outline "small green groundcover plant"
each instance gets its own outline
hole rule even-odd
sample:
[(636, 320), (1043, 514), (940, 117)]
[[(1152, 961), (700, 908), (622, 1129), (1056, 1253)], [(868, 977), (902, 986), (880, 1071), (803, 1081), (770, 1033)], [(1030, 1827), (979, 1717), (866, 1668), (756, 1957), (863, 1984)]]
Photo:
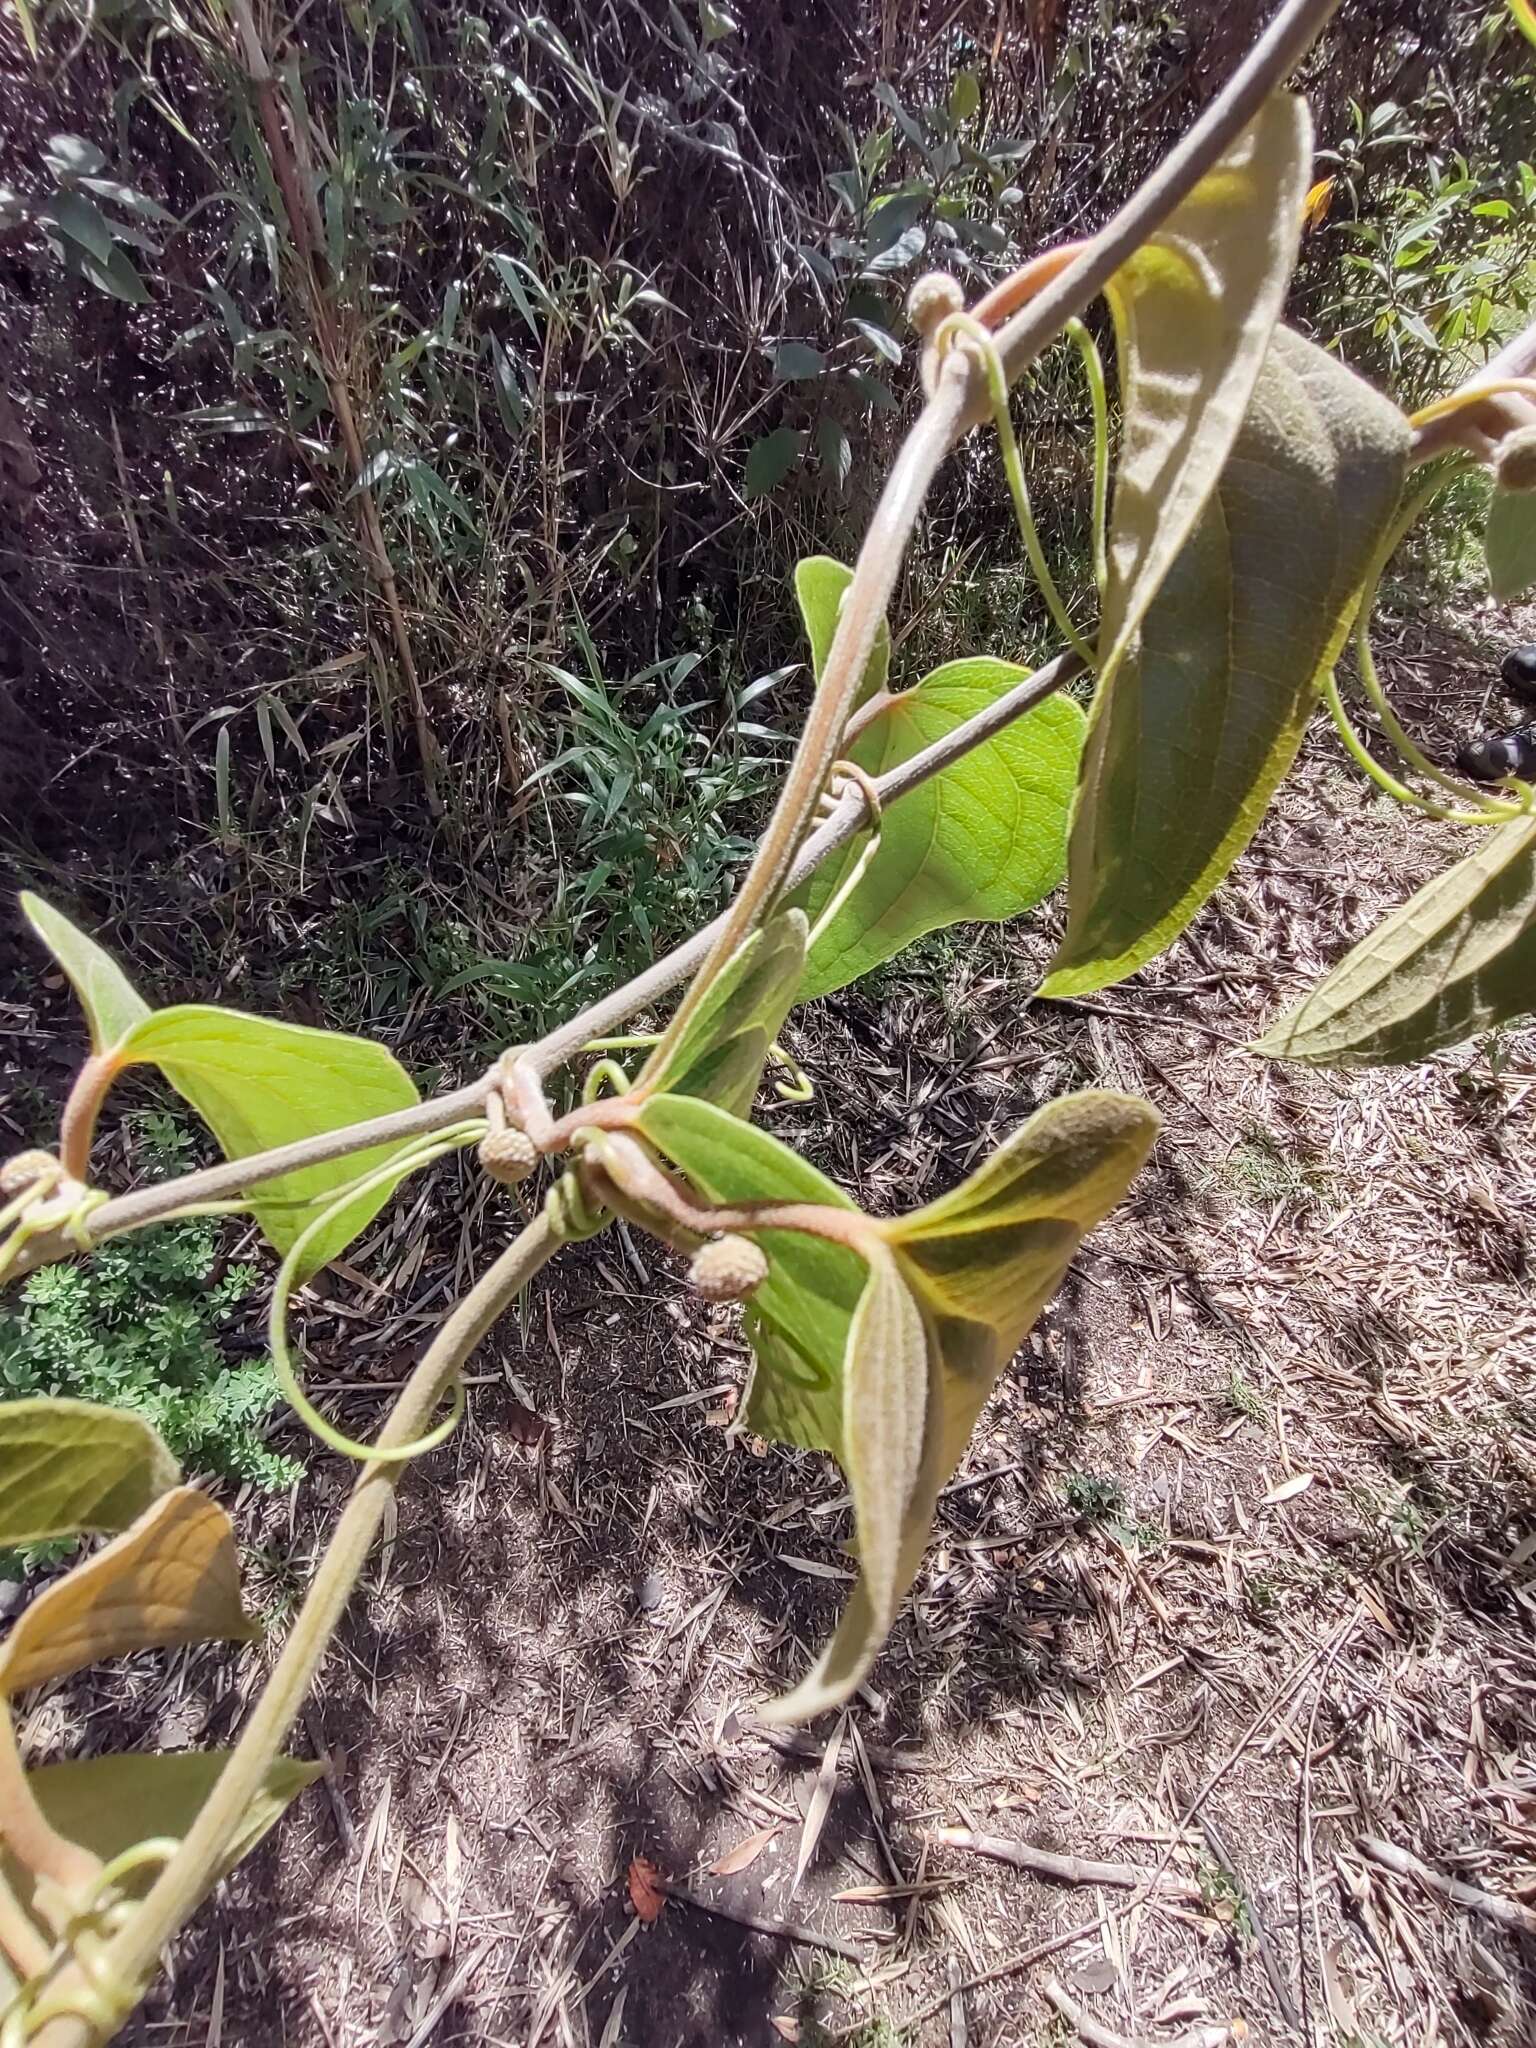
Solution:
[[(0, 1399), (61, 1395), (129, 1410), (149, 1421), (177, 1461), (195, 1472), (278, 1489), (301, 1476), (300, 1463), (269, 1448), (265, 1426), (281, 1398), (265, 1356), (232, 1366), (217, 1340), (220, 1327), (253, 1300), (260, 1276), (253, 1264), (220, 1262), (218, 1226), (211, 1218), (187, 1218), (152, 1233), (107, 1243), (90, 1261), (43, 1266), (23, 1282), (13, 1313), (0, 1312)], [(137, 1120), (145, 1163), (163, 1173), (185, 1166), (187, 1135), (172, 1118), (156, 1114)]]
[[(280, 1255), (268, 1333), (284, 1394), (318, 1439), (358, 1462), (358, 1481), (250, 1718), (228, 1754), (110, 1756), (22, 1770), (5, 1700), (101, 1660), (152, 1646), (252, 1638), (229, 1518), (182, 1473), (164, 1433), (126, 1407), (36, 1397), (0, 1405), (0, 1544), (101, 1533), (110, 1539), (30, 1603), (0, 1648), (0, 2045), (104, 2041), (134, 2008), (165, 1944), (317, 1769), (280, 1754), (404, 1470), (456, 1426), (465, 1360), (549, 1259), (621, 1218), (684, 1254), (700, 1294), (742, 1302), (755, 1361), (747, 1412), (756, 1430), (837, 1459), (853, 1502), (858, 1578), (831, 1642), (765, 1718), (797, 1722), (846, 1701), (874, 1661), (921, 1560), (937, 1502), (992, 1388), (1089, 1231), (1119, 1202), (1154, 1143), (1157, 1113), (1132, 1095), (1086, 1090), (1046, 1104), (953, 1191), (909, 1213), (876, 1219), (755, 1119), (764, 1075), (787, 1070), (777, 1039), (793, 1006), (867, 971), (928, 930), (1027, 909), (1067, 873), (1067, 929), (1044, 990), (1073, 995), (1119, 981), (1165, 949), (1207, 900), (1254, 832), (1320, 700), (1364, 770), (1402, 799), (1473, 834), (1472, 850), (1355, 947), (1253, 1050), (1264, 1057), (1344, 1065), (1414, 1060), (1528, 1011), (1536, 985), (1536, 811), (1529, 788), (1464, 789), (1419, 755), (1380, 691), (1368, 640), (1372, 595), (1397, 543), (1434, 494), (1479, 461), (1496, 475), (1487, 551), (1494, 591), (1510, 596), (1536, 579), (1536, 332), (1520, 338), (1470, 383), (1412, 418), (1280, 321), (1313, 167), (1307, 107), (1280, 88), (1332, 10), (1328, 0), (1288, 0), (1222, 96), (1125, 209), (1088, 243), (1045, 252), (967, 308), (953, 279), (923, 279), (911, 295), (927, 400), (880, 497), (855, 568), (812, 559), (796, 575), (816, 686), (794, 761), (733, 905), (713, 926), (582, 1014), (430, 1102), (383, 1046), (200, 1004), (154, 1009), (103, 949), (43, 902), (25, 901), (34, 930), (73, 983), (92, 1033), (52, 1150), (23, 1153), (0, 1174), (0, 1280), (178, 1217), (247, 1212)], [(437, 1331), (374, 1442), (346, 1439), (305, 1399), (285, 1334), (290, 1293), (338, 1256), (407, 1177), (466, 1147), (494, 1180), (537, 1184), (532, 1214)], [(1066, 645), (1033, 674), (983, 654), (895, 680), (886, 618), (903, 550), (940, 462), (972, 429), (997, 430), (1026, 553)], [(1097, 623), (1069, 618), (1042, 556), (1008, 412), (1008, 388), (1059, 334), (1081, 357), (1095, 420)], [(92, 1132), (114, 1081), (136, 1065), (153, 1066), (213, 1131), (226, 1162), (112, 1199), (91, 1185)], [(1422, 794), (1374, 762), (1350, 727), (1332, 669), (1353, 632), (1364, 690)], [(1077, 315), (1102, 291), (1113, 319), (1121, 409), (1114, 488), (1104, 372)], [(623, 1032), (682, 983), (683, 997), (654, 1037)], [(573, 1107), (551, 1108), (545, 1084), (587, 1057)], [(1093, 687), (1086, 721), (1060, 690), (1084, 673)]]

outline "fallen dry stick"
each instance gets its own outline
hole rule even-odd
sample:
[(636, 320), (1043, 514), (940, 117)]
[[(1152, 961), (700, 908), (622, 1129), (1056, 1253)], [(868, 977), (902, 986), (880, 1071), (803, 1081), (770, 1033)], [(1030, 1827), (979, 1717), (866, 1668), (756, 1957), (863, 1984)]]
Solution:
[(673, 1884), (662, 1881), (660, 1887), (670, 1899), (767, 1936), (828, 1951), (861, 1966), (864, 1959), (863, 1952), (852, 1944), (794, 1922), (778, 1920), (737, 1907), (711, 1901)]
[(1166, 1872), (1060, 1854), (1013, 1839), (949, 1826), (926, 1830), (927, 1839), (936, 1844), (972, 1851), (1065, 1883), (1093, 1884), (1172, 1891), (1186, 1897), (1199, 1896), (1199, 1887), (1191, 1881)]
[(1451, 1901), (1481, 1914), (1507, 1930), (1530, 1937), (1536, 1935), (1536, 1912), (1512, 1900), (1487, 1893), (1433, 1869), (1411, 1853), (1379, 1838), (1361, 1835), (1358, 1839), (1359, 1849), (1373, 1862), (1395, 1874), (1414, 1879), (1428, 1889)]
[[(1121, 2034), (1094, 2021), (1075, 2003), (1056, 1980), (1050, 1979), (1041, 1987), (1043, 1996), (1068, 2022), (1091, 2048), (1153, 2048), (1153, 2044)], [(1225, 2048), (1234, 2038), (1233, 2028), (1227, 2023), (1215, 2023), (1155, 2042), (1155, 2048)]]

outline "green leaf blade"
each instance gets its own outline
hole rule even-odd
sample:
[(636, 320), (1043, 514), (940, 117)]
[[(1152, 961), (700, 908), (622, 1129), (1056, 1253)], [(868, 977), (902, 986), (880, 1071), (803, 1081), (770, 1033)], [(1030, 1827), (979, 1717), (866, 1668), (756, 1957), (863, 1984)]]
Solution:
[(1401, 1064), (1466, 1040), (1536, 1009), (1536, 818), (1515, 821), (1485, 833), (1471, 854), (1427, 885), (1360, 942), (1295, 1009), (1255, 1043), (1254, 1050), (1266, 1056), (1343, 1067)]
[[(992, 1387), (1065, 1272), (1084, 1234), (1117, 1203), (1144, 1162), (1159, 1126), (1156, 1112), (1137, 1098), (1087, 1091), (1052, 1103), (1037, 1113), (960, 1187), (911, 1214), (879, 1226), (900, 1271), (912, 1309), (898, 1308), (892, 1295), (864, 1327), (862, 1355), (850, 1328), (845, 1397), (853, 1403), (855, 1366), (878, 1373), (877, 1356), (900, 1361), (894, 1385), (882, 1388), (886, 1406), (874, 1423), (900, 1455), (873, 1456), (869, 1467), (896, 1475), (883, 1494), (863, 1501), (855, 1488), (862, 1568), (837, 1630), (806, 1679), (762, 1710), (764, 1722), (788, 1725), (845, 1702), (875, 1660), (898, 1604), (920, 1567), (941, 1490), (957, 1466)], [(915, 1341), (905, 1321), (914, 1310), (923, 1334), (925, 1393), (920, 1457), (911, 1463), (907, 1407), (916, 1392)], [(912, 1479), (894, 1535), (889, 1525), (892, 1501), (909, 1471)], [(876, 1548), (866, 1538), (866, 1514), (876, 1535)]]
[(180, 1470), (153, 1427), (134, 1413), (73, 1399), (36, 1396), (0, 1404), (0, 1544), (16, 1545), (87, 1533), (115, 1533), (127, 1527), (152, 1502), (179, 1482)]
[(803, 912), (793, 908), (773, 918), (750, 937), (716, 977), (664, 1065), (648, 1084), (655, 1092), (704, 1097), (740, 1118), (748, 1115), (769, 1051), (797, 997), (805, 960), (807, 925)]
[[(391, 1053), (371, 1041), (209, 1006), (187, 1005), (157, 1011), (138, 1026), (120, 1048), (124, 1061), (154, 1064), (209, 1125), (226, 1156), (232, 1160), (416, 1105), (417, 1089)], [(403, 1147), (385, 1145), (281, 1176), (253, 1191), (252, 1208), (270, 1242), (285, 1253), (318, 1212), (315, 1202), (398, 1156)], [(312, 1276), (360, 1232), (388, 1199), (388, 1187), (379, 1187), (344, 1210), (307, 1250), (301, 1279)]]
[[(803, 623), (811, 649), (814, 681), (820, 685), (837, 626), (842, 600), (853, 579), (853, 570), (830, 556), (802, 557), (794, 571), (794, 588)], [(888, 623), (882, 619), (853, 704), (856, 709), (886, 686), (891, 660), (891, 643)]]
[[(27, 1772), (27, 1783), (54, 1832), (109, 1861), (141, 1842), (157, 1837), (184, 1838), (227, 1764), (230, 1752), (107, 1755), (46, 1765)], [(210, 1876), (210, 1888), (257, 1846), (298, 1793), (324, 1773), (324, 1763), (280, 1758), (272, 1764), (224, 1857)], [(0, 1846), (0, 1871), (24, 1907), (30, 1907), (33, 1876)], [(123, 1889), (141, 1895), (159, 1872), (155, 1864), (126, 1875)]]
[[(761, 1434), (803, 1448), (825, 1450), (844, 1462), (843, 1368), (850, 1324), (866, 1284), (866, 1263), (845, 1247), (797, 1232), (766, 1230), (754, 1234), (769, 1262), (769, 1274), (747, 1307), (746, 1324), (757, 1361), (748, 1402), (748, 1419)], [(740, 1122), (710, 1102), (674, 1095), (657, 1095), (643, 1104), (638, 1128), (684, 1174), (706, 1200), (713, 1202), (800, 1201), (852, 1210), (850, 1199), (795, 1152), (755, 1126)]]
[(19, 900), (29, 923), (70, 980), (88, 1022), (93, 1054), (99, 1056), (115, 1051), (132, 1031), (151, 1014), (149, 1005), (138, 995), (120, 968), (104, 950), (55, 909), (30, 892), (24, 892)]
[(769, 494), (786, 478), (802, 454), (806, 441), (805, 430), (779, 427), (759, 438), (749, 449), (744, 467), (742, 486), (743, 496), (749, 500)]
[(1333, 665), (1400, 499), (1408, 457), (1409, 428), (1395, 408), (1331, 357), (1283, 329), (1276, 329), (1245, 420), (1214, 492), (1166, 575), (1117, 671), (1099, 682), (1085, 751), (1070, 842), (1068, 931), (1042, 991), (1047, 996), (1083, 994), (1121, 980), (1168, 947), (1215, 890), (1251, 839), (1299, 746), (1323, 677)]
[[(1067, 825), (1085, 730), (1084, 713), (1070, 698), (1051, 697), (886, 809), (877, 853), (852, 894), (811, 948), (801, 1000), (823, 995), (856, 979), (928, 932), (962, 921), (1001, 922), (1031, 909), (1058, 884), (1066, 866)], [(948, 662), (880, 708), (847, 750), (851, 759), (874, 777), (886, 773), (982, 711), (1031, 672), (988, 656)], [(807, 913), (815, 922), (858, 854), (857, 845), (819, 870), (803, 892)]]
[(1503, 603), (1522, 597), (1536, 582), (1536, 490), (1517, 490), (1501, 484), (1495, 488), (1490, 502), (1485, 540), (1485, 548), (1492, 594)]
[(1311, 122), (1302, 100), (1278, 93), (1159, 230), (1116, 274), (1107, 291), (1116, 330), (1125, 420), (1109, 538), (1109, 574), (1099, 643), (1103, 675), (1111, 675), (1210, 492), (1242, 421), (1296, 258), (1311, 155)]

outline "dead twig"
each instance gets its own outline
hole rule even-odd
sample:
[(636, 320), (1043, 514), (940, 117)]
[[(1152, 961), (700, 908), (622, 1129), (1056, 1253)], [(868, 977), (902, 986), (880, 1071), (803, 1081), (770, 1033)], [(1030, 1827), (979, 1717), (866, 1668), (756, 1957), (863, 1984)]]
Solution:
[[(1092, 2048), (1153, 2048), (1152, 2042), (1125, 2035), (1100, 2024), (1087, 2016), (1056, 1980), (1050, 1979), (1042, 1987), (1042, 1994)], [(1216, 2023), (1190, 2030), (1155, 2044), (1155, 2048), (1222, 2048), (1234, 2039), (1234, 2030), (1228, 2023)]]
[(1396, 1875), (1411, 1878), (1427, 1889), (1490, 1920), (1506, 1930), (1529, 1937), (1536, 1936), (1536, 1911), (1509, 1899), (1490, 1894), (1433, 1869), (1410, 1852), (1380, 1838), (1362, 1834), (1358, 1839), (1358, 1848), (1371, 1861)]
[(865, 1957), (857, 1947), (834, 1936), (821, 1933), (802, 1924), (753, 1913), (744, 1908), (706, 1899), (683, 1888), (663, 1880), (660, 1885), (669, 1898), (708, 1914), (770, 1937), (820, 1949), (862, 1966)]
[(1168, 1872), (1060, 1854), (1015, 1839), (952, 1827), (925, 1830), (929, 1842), (981, 1854), (1042, 1876), (1073, 1884), (1102, 1884), (1121, 1888), (1172, 1891), (1184, 1897), (1199, 1897), (1199, 1885)]

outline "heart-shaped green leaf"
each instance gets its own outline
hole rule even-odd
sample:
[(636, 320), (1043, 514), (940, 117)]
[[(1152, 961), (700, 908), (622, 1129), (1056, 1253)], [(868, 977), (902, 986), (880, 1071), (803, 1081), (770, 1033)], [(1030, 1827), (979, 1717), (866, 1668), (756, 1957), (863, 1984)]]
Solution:
[(1432, 881), (1364, 938), (1296, 1008), (1258, 1041), (1253, 1050), (1269, 1056), (1337, 1066), (1391, 1065), (1411, 1061), (1536, 1010), (1536, 819), (1516, 820), (1485, 833), (1472, 853)]
[[(769, 1273), (748, 1307), (745, 1320), (757, 1360), (748, 1406), (749, 1421), (761, 1433), (804, 1448), (826, 1450), (844, 1463), (842, 1375), (850, 1325), (866, 1284), (866, 1263), (846, 1247), (798, 1232), (767, 1230), (755, 1235), (769, 1262)], [(661, 1153), (679, 1167), (703, 1198), (716, 1204), (766, 1200), (803, 1202), (851, 1210), (855, 1206), (837, 1187), (780, 1141), (703, 1100), (660, 1094), (643, 1104), (639, 1128)]]
[[(27, 1783), (52, 1830), (108, 1862), (145, 1840), (163, 1837), (184, 1838), (227, 1764), (229, 1752), (107, 1755), (49, 1765), (27, 1772)], [(229, 1849), (209, 1878), (209, 1889), (257, 1845), (296, 1795), (325, 1771), (324, 1763), (279, 1758), (269, 1769), (262, 1790), (253, 1800)], [(0, 1871), (23, 1906), (30, 1906), (32, 1875), (0, 1847)], [(158, 1874), (154, 1863), (126, 1875), (122, 1888), (131, 1893), (142, 1893)]]
[(652, 1084), (655, 1091), (706, 1098), (740, 1118), (748, 1114), (770, 1050), (796, 997), (804, 967), (807, 926), (803, 912), (793, 908), (774, 917), (748, 939), (718, 975)]
[(100, 1055), (113, 1051), (151, 1011), (110, 956), (59, 912), (28, 891), (19, 899), (28, 921), (67, 975), (87, 1017), (93, 1054)]
[[(122, 1061), (155, 1064), (212, 1128), (227, 1158), (234, 1159), (412, 1106), (420, 1099), (414, 1084), (390, 1052), (371, 1041), (208, 1006), (190, 1005), (158, 1010), (139, 1024), (121, 1044)], [(381, 1146), (276, 1178), (252, 1193), (252, 1209), (271, 1243), (285, 1253), (317, 1212), (314, 1202), (386, 1163), (402, 1147)], [(344, 1210), (307, 1250), (301, 1280), (314, 1274), (360, 1232), (388, 1199), (388, 1186), (375, 1189)]]
[[(794, 572), (795, 592), (811, 649), (814, 679), (819, 686), (836, 630), (843, 598), (854, 577), (852, 569), (830, 557), (816, 556), (801, 559)], [(857, 708), (885, 686), (891, 660), (891, 644), (888, 624), (882, 620), (854, 702)]]
[(0, 1649), (0, 1696), (12, 1694), (103, 1660), (145, 1648), (170, 1647), (206, 1640), (253, 1640), (261, 1630), (242, 1610), (233, 1528), (225, 1511), (194, 1487), (177, 1487), (159, 1496), (131, 1527), (42, 1591), (20, 1615)]
[(1278, 93), (1161, 227), (1117, 272), (1107, 291), (1116, 331), (1124, 422), (1108, 544), (1109, 570), (1099, 641), (1102, 677), (1111, 676), (1214, 484), (1241, 423), (1295, 264), (1311, 155), (1311, 122), (1302, 100)]
[(1276, 329), (1242, 426), (1217, 486), (1146, 611), (1125, 657), (1096, 693), (1072, 826), (1068, 930), (1043, 993), (1073, 996), (1120, 980), (1167, 947), (1220, 883), (1257, 828), (1274, 790), (1294, 759), (1321, 681), (1336, 658), (1397, 506), (1406, 469), (1410, 430), (1398, 410), (1334, 359), (1285, 329)]
[(125, 1528), (152, 1502), (178, 1483), (180, 1471), (155, 1430), (136, 1414), (73, 1399), (40, 1397), (9, 1401), (0, 1406), (0, 1544), (14, 1545), (89, 1532), (116, 1532)]
[[(186, 1005), (151, 1012), (104, 950), (36, 897), (23, 896), (25, 913), (72, 981), (90, 1022), (94, 1052), (111, 1054), (115, 1065), (154, 1064), (210, 1125), (227, 1158), (234, 1160), (418, 1103), (418, 1091), (392, 1053), (369, 1041), (210, 1006)], [(253, 1211), (271, 1242), (284, 1253), (317, 1213), (315, 1203), (383, 1165), (404, 1147), (383, 1145), (266, 1182), (252, 1201)], [(309, 1279), (361, 1231), (389, 1197), (385, 1184), (348, 1207), (310, 1244), (299, 1280)]]
[[(928, 932), (961, 921), (1002, 921), (1035, 906), (1060, 880), (1065, 866), (1067, 823), (1085, 728), (1084, 714), (1070, 698), (1050, 698), (889, 806), (883, 818), (879, 848), (851, 895), (810, 948), (802, 1001), (850, 983)], [(975, 716), (1031, 673), (1014, 664), (986, 656), (945, 663), (916, 686), (882, 704), (846, 752), (873, 777), (887, 772)], [(857, 844), (819, 869), (806, 886), (803, 899), (813, 924), (858, 853)]]

